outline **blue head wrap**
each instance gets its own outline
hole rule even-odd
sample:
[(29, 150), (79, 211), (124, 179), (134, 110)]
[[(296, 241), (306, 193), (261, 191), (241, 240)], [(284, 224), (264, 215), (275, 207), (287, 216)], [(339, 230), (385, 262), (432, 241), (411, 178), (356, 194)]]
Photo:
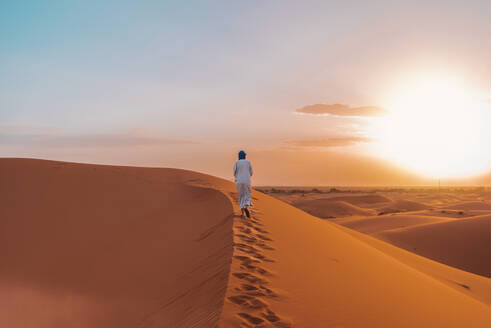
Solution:
[(246, 158), (246, 154), (245, 151), (241, 150), (240, 152), (239, 150), (238, 157), (240, 161), (240, 159), (244, 159)]

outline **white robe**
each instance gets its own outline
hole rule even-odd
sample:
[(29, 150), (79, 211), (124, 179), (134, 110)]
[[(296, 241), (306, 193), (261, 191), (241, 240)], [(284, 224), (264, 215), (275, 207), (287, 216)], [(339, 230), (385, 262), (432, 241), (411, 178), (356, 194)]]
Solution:
[(239, 206), (240, 210), (241, 209), (247, 206), (252, 206), (251, 199), (250, 184), (244, 183), (237, 183), (236, 185), (238, 194)]
[(233, 170), (237, 189), (239, 201), (239, 208), (243, 208), (247, 206), (252, 206), (251, 200), (250, 183), (250, 178), (253, 174), (252, 167), (249, 161), (244, 159), (242, 159), (237, 161), (234, 165)]

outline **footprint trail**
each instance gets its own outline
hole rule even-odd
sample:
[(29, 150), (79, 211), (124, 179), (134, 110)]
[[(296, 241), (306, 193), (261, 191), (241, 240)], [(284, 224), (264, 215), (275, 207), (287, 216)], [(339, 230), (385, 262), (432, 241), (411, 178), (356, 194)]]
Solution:
[[(236, 316), (241, 322), (240, 327), (271, 327), (288, 328), (293, 327), (292, 323), (273, 311), (270, 305), (271, 300), (278, 301), (281, 297), (277, 291), (275, 291), (268, 277), (276, 275), (264, 267), (265, 263), (274, 263), (274, 251), (276, 250), (267, 243), (274, 241), (273, 238), (267, 230), (261, 220), (261, 213), (255, 210), (251, 210), (251, 218), (242, 218), (239, 216), (235, 216), (234, 221), (234, 254), (233, 261), (237, 261), (239, 265), (234, 267), (237, 269), (231, 273), (231, 279), (238, 279), (239, 282), (233, 290), (233, 295), (229, 296), (227, 300), (237, 306)], [(237, 201), (237, 193), (229, 193), (232, 199)]]

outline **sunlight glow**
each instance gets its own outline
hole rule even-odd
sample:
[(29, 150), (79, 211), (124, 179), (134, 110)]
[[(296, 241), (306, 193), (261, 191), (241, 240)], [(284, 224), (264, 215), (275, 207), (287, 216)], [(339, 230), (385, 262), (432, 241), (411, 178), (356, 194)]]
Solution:
[(424, 75), (403, 83), (392, 92), (386, 107), (390, 113), (373, 124), (371, 135), (379, 141), (375, 144), (375, 151), (381, 155), (397, 162), (405, 167), (434, 178), (471, 176), (481, 173), (491, 168), (491, 108), (489, 100), (482, 97), (453, 76)]

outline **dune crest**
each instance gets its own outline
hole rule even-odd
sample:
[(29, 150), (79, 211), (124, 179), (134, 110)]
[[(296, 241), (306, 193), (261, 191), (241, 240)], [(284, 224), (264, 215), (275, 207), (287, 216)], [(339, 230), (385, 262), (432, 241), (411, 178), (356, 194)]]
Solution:
[(370, 205), (383, 203), (392, 202), (392, 199), (389, 198), (383, 195), (375, 194), (371, 195), (365, 195), (345, 196), (347, 195), (341, 196), (337, 196), (326, 198), (332, 201), (342, 201), (347, 202), (351, 204), (359, 206), (366, 205)]
[(195, 173), (178, 170), (105, 166), (22, 159), (0, 159), (0, 194), (7, 206), (2, 206), (0, 212), (0, 303), (0, 326), (12, 328), (121, 327), (215, 327), (219, 318), (227, 284), (232, 253), (232, 207), (228, 199), (216, 189), (197, 187), (181, 182)]
[(453, 219), (411, 214), (395, 214), (391, 215), (387, 215), (368, 217), (334, 220), (332, 221), (360, 232), (371, 234), (375, 233), (379, 233), (383, 231), (402, 228), (411, 227), (419, 225), (429, 224), (439, 222), (447, 222)]
[(308, 200), (299, 200), (294, 202), (293, 205), (299, 208), (303, 209), (310, 214), (322, 218), (332, 218), (336, 217), (357, 216), (364, 216), (375, 215), (376, 213), (373, 209), (365, 209), (349, 203), (345, 201), (338, 200), (324, 199), (310, 199)]

